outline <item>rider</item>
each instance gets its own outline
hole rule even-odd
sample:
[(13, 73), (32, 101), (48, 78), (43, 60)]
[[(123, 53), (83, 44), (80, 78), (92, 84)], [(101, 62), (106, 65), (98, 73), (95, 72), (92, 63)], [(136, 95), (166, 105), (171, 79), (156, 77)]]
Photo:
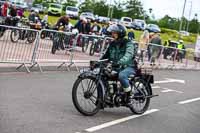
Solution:
[(133, 59), (135, 55), (134, 48), (134, 44), (130, 41), (127, 39), (125, 39), (126, 33), (126, 28), (123, 26), (119, 24), (115, 25), (110, 25), (107, 30), (112, 36), (114, 39), (110, 44), (106, 52), (102, 57), (102, 59), (108, 59), (113, 62), (112, 66), (115, 67), (113, 68), (119, 72), (119, 74), (118, 78), (122, 86), (124, 91), (127, 95), (127, 101), (129, 104), (131, 93), (131, 86), (128, 79), (130, 75), (134, 75), (135, 73), (135, 67), (134, 61)]

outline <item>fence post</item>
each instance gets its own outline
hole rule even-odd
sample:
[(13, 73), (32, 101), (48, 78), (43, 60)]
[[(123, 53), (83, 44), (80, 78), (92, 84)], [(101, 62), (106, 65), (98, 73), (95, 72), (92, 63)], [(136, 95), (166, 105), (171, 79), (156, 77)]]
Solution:
[(38, 65), (40, 70), (41, 73), (42, 71), (42, 70), (40, 66), (39, 65), (40, 64), (37, 64), (36, 59), (37, 54), (40, 40), (41, 33), (43, 30), (40, 31), (39, 30), (36, 38), (35, 46), (33, 52), (31, 61), (32, 65), (30, 68), (34, 67), (32, 66)]

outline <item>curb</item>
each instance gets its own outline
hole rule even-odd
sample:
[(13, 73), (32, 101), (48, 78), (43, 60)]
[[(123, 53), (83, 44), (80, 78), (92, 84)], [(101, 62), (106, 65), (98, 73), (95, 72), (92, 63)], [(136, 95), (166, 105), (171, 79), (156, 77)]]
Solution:
[[(42, 70), (43, 71), (40, 71), (40, 68), (39, 67), (35, 67), (31, 68), (28, 66), (27, 67), (30, 71), (31, 72), (39, 72), (54, 71), (78, 71), (77, 68), (78, 67), (79, 70), (84, 68), (88, 68), (88, 66), (78, 66), (76, 67), (77, 66), (66, 67), (65, 66), (58, 68), (58, 67), (54, 65), (55, 66), (51, 65), (47, 65), (49, 66), (41, 66)], [(196, 68), (192, 67), (188, 68), (174, 67), (148, 67), (146, 68), (151, 68), (156, 71), (158, 70), (167, 71), (171, 70), (174, 71), (200, 71), (200, 68)], [(24, 72), (29, 73), (25, 67), (21, 67), (20, 69), (17, 69), (17, 66), (13, 66), (11, 67), (0, 67), (0, 73), (18, 72)]]

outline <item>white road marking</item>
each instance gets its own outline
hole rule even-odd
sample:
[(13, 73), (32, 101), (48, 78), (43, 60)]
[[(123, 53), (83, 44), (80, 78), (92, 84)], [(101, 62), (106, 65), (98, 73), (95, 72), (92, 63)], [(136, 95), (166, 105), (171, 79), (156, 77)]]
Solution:
[(176, 79), (166, 78), (167, 80), (172, 81), (179, 83), (185, 84), (185, 80)]
[(166, 80), (160, 81), (156, 81), (153, 83), (157, 84), (168, 83), (173, 83), (173, 82), (185, 84), (185, 81), (184, 80), (176, 79), (166, 78)]
[(143, 114), (141, 115), (134, 115), (119, 119), (109, 122), (103, 124), (93, 127), (83, 130), (87, 132), (92, 132), (103, 129), (104, 128), (105, 128), (118, 124), (129, 120), (143, 116), (149, 114), (159, 111), (158, 109), (152, 109), (147, 111)]
[(183, 101), (177, 103), (181, 104), (185, 104), (193, 102), (198, 101), (200, 100), (200, 96), (199, 98), (196, 98)]
[(182, 91), (172, 90), (174, 89), (162, 88), (164, 89), (160, 92), (166, 93), (167, 92), (171, 92), (184, 93)]
[(162, 87), (158, 86), (152, 86), (152, 89), (160, 89)]

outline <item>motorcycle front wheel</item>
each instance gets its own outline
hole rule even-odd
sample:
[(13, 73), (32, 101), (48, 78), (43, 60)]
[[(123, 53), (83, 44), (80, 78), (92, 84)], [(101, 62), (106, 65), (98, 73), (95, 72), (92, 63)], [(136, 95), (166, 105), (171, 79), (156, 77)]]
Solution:
[(92, 116), (99, 112), (100, 108), (101, 102), (100, 100), (102, 96), (98, 90), (98, 84), (93, 77), (90, 77), (89, 76), (82, 78), (83, 77), (79, 77), (75, 82), (72, 91), (72, 97), (73, 103), (76, 109), (82, 114), (86, 116)]

